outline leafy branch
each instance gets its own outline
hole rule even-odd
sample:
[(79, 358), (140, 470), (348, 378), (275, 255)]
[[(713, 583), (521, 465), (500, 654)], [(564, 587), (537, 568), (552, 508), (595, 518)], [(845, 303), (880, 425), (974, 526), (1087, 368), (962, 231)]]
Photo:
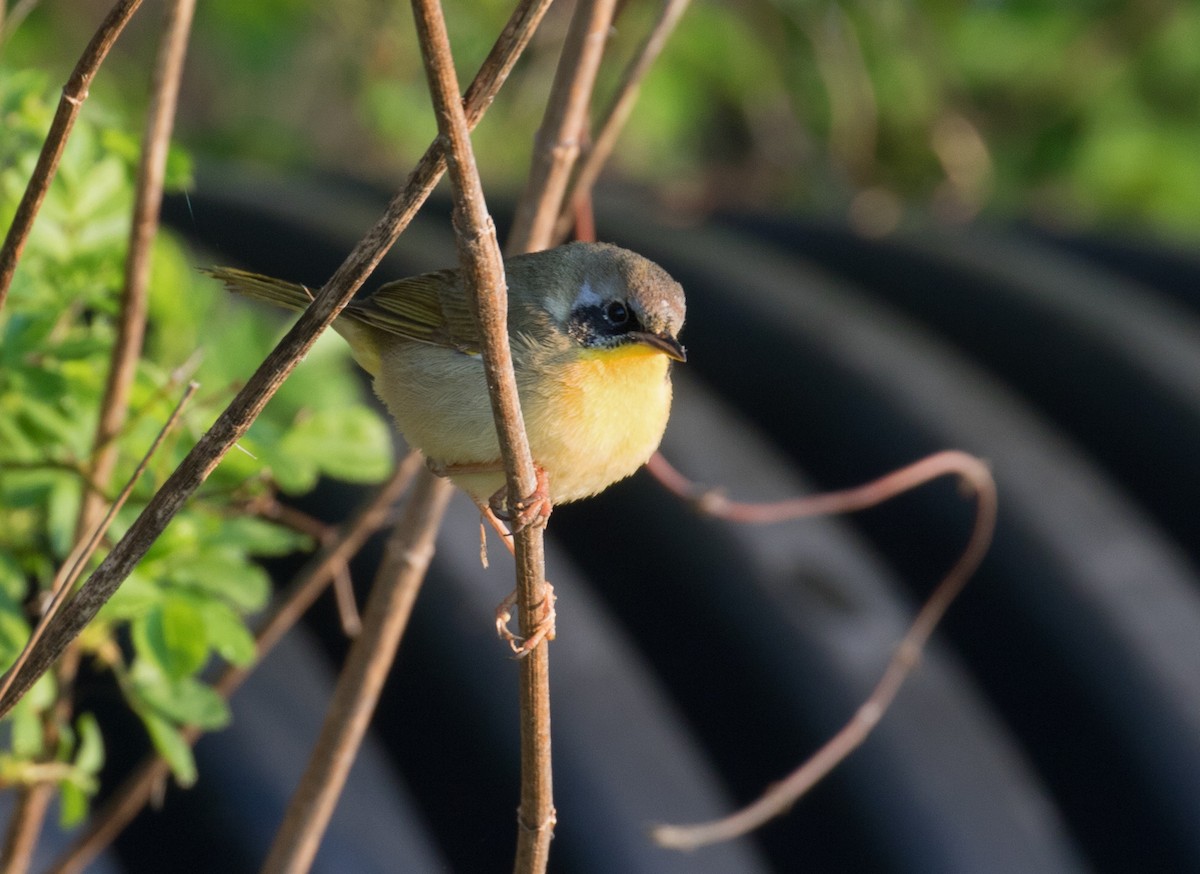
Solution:
[(89, 91), (90, 84), (116, 40), (141, 4), (141, 0), (121, 0), (115, 4), (78, 61), (65, 86), (50, 130), (46, 137), (35, 169), (0, 249), (0, 309), (4, 306), (17, 266), (37, 214), (56, 171), (68, 138)]

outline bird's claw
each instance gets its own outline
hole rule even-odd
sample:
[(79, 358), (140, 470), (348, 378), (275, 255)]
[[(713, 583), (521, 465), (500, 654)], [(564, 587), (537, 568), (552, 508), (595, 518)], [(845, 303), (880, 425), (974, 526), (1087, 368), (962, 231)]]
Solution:
[(553, 504), (549, 494), (548, 478), (544, 469), (535, 465), (536, 483), (534, 492), (512, 506), (508, 505), (506, 488), (500, 488), (489, 500), (489, 507), (496, 517), (508, 523), (511, 532), (516, 533), (532, 525), (540, 527), (546, 525), (553, 509)]
[(512, 618), (512, 609), (517, 601), (517, 592), (515, 588), (496, 609), (496, 627), (498, 636), (509, 644), (517, 658), (523, 658), (531, 652), (544, 640), (549, 641), (555, 639), (556, 633), (555, 623), (556, 619), (555, 602), (556, 598), (552, 585), (546, 580), (543, 600), (535, 607), (540, 610), (541, 614), (530, 635), (524, 638), (514, 634), (509, 630), (508, 625)]

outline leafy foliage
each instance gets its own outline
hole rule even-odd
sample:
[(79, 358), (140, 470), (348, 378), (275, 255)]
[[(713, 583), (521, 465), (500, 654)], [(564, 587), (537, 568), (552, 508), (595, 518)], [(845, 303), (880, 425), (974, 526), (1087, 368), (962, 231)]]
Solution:
[[(1200, 108), (1194, 89), (1200, 74), (1200, 4), (1168, 3), (1145, 7), (1107, 2), (1066, 4), (1039, 0), (1003, 3), (881, 0), (816, 3), (803, 0), (695, 0), (648, 80), (617, 158), (617, 170), (671, 196), (674, 204), (746, 205), (850, 211), (861, 193), (883, 194), (910, 209), (962, 221), (986, 211), (1074, 223), (1140, 223), (1195, 235), (1200, 184)], [(434, 131), (407, 7), (370, 0), (344, 0), (335, 6), (309, 0), (212, 0), (201, 7), (189, 63), (196, 88), (220, 88), (220, 100), (201, 100), (203, 118), (182, 107), (181, 126), (193, 144), (213, 153), (301, 166), (339, 164), (350, 171), (396, 178), (429, 143)], [(535, 130), (557, 59), (555, 46), (571, 7), (554, 5), (545, 25), (474, 137), (481, 168), (492, 186), (519, 186), (529, 162), (530, 139), (511, 132)], [(473, 73), (513, 5), (503, 0), (446, 0), (462, 80)], [(43, 4), (9, 50), (14, 58), (43, 58), (57, 49), (52, 36), (78, 26), (68, 4)], [(631, 55), (659, 4), (626, 3), (608, 49), (615, 60)], [(603, 73), (600, 94), (615, 86), (615, 64)], [(149, 42), (129, 54), (138, 60), (151, 56)]]
[[(391, 463), (390, 431), (378, 415), (364, 405), (348, 358), (336, 344), (322, 344), (251, 431), (241, 452), (220, 466), (191, 507), (183, 510), (78, 642), (83, 652), (112, 671), (123, 694), (181, 783), (194, 781), (195, 768), (183, 728), (218, 729), (230, 719), (226, 704), (202, 678), (215, 657), (243, 666), (255, 658), (255, 644), (245, 619), (264, 606), (270, 594), (269, 579), (251, 557), (285, 554), (306, 545), (306, 537), (249, 514), (255, 500), (280, 488), (297, 493), (310, 489), (322, 475), (369, 482), (385, 476)], [(0, 319), (0, 666), (11, 665), (30, 633), (30, 616), (78, 538), (77, 528), (118, 314), (138, 146), (118, 115), (90, 103), (73, 134), (27, 247)], [(109, 534), (117, 538), (269, 348), (279, 324), (235, 302), (191, 269), (179, 244), (162, 234), (154, 252), (147, 344), (136, 374), (128, 424), (118, 439), (119, 461), (112, 485), (101, 484), (106, 496), (127, 479), (169, 415), (193, 366), (203, 389), (185, 413), (181, 430), (166, 441)], [(0, 784), (53, 778), (62, 792), (64, 819), (82, 818), (104, 757), (100, 727), (89, 713), (68, 721), (55, 707), (58, 689), (47, 675), (10, 715), (9, 748), (0, 754)], [(33, 73), (0, 71), (0, 228), (9, 226), (52, 116), (54, 94), (43, 77)], [(168, 163), (169, 186), (187, 183), (190, 162), (177, 152)]]

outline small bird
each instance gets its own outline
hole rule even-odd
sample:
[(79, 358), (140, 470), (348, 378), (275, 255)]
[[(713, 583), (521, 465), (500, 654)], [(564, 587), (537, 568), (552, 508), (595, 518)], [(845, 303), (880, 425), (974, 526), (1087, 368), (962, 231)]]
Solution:
[[(667, 423), (671, 402), (670, 363), (687, 359), (678, 337), (686, 316), (683, 288), (661, 268), (642, 256), (612, 245), (578, 242), (505, 260), (509, 299), (508, 328), (518, 391), (533, 459), (539, 470), (539, 483), (553, 504), (589, 497), (637, 471), (657, 449)], [(448, 269), (387, 283), (364, 299), (352, 301), (332, 325), (349, 343), (355, 360), (374, 377), (375, 391), (387, 405), (407, 443), (421, 451), (434, 471), (447, 476), (481, 506), (497, 507), (506, 482), (480, 352), (480, 340), (459, 271)], [(206, 271), (237, 293), (295, 310), (303, 310), (313, 297), (305, 286), (230, 268), (217, 268)]]

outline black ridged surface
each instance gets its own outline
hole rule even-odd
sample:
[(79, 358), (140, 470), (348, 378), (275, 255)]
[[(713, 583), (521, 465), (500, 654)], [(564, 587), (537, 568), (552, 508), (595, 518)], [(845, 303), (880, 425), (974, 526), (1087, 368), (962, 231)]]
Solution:
[[(820, 222), (736, 217), (681, 229), (649, 218), (643, 204), (600, 210), (600, 235), (657, 259), (688, 289), (687, 365), (677, 371), (677, 403), (663, 451), (688, 475), (749, 499), (858, 484), (937, 449), (958, 447), (988, 458), (1000, 483), (1001, 513), (995, 546), (878, 732), (817, 790), (781, 819), (743, 842), (680, 856), (650, 846), (645, 824), (714, 815), (753, 797), (839, 728), (877, 679), (909, 616), (964, 543), (973, 507), (944, 482), (857, 516), (745, 529), (696, 516), (641, 474), (594, 500), (555, 510), (548, 569), (559, 594), (559, 639), (551, 645), (558, 815), (551, 869), (559, 872), (782, 871), (1013, 872), (1200, 870), (1200, 601), (1194, 549), (1200, 333), (1195, 320), (1195, 263), (1175, 252), (1159, 263), (1152, 248), (1052, 239), (1028, 231), (927, 232), (871, 242)], [(510, 565), (495, 544), (491, 571), (478, 567), (476, 517), (464, 501), (455, 503), (375, 726), (368, 777), (352, 781), (329, 846), (350, 840), (360, 855), (327, 850), (315, 870), (509, 870), (517, 792), (515, 667), (490, 632), (490, 611), (511, 586)], [(194, 871), (256, 871), (284, 799), (303, 766), (303, 719), (281, 707), (319, 708), (330, 672), (299, 663), (344, 654), (324, 602), (312, 621), (327, 643), (268, 671), (235, 701), (236, 725), (201, 745), (202, 784), (117, 845), (127, 871), (157, 871), (149, 845), (183, 838), (196, 825), (223, 834), (224, 863), (197, 862)], [(308, 187), (203, 176), (189, 208), (173, 203), (167, 214), (218, 261), (318, 283), (381, 210), (381, 197), (349, 184)], [(400, 240), (388, 277), (455, 261), (444, 213)], [(305, 505), (332, 519), (355, 499), (340, 487)], [(383, 824), (356, 831), (356, 804)]]

